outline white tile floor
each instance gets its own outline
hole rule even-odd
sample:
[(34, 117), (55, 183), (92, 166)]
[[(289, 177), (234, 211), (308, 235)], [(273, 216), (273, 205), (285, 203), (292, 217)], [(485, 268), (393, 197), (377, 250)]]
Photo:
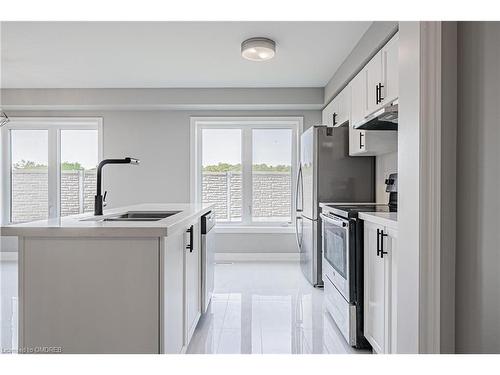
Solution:
[[(333, 353), (364, 353), (368, 351), (359, 351), (348, 346), (341, 334), (327, 313), (323, 309), (323, 290), (312, 287), (303, 276), (297, 263), (293, 262), (246, 262), (230, 264), (218, 264), (216, 268), (215, 283), (215, 294), (208, 313), (202, 316), (187, 352), (192, 353), (275, 353), (288, 354), (302, 353), (306, 354)], [(15, 345), (15, 337), (10, 333), (15, 332), (15, 323), (12, 319), (14, 312), (10, 303), (16, 295), (16, 264), (12, 262), (2, 262), (0, 271), (2, 291), (1, 348), (6, 351)]]
[(217, 264), (215, 274), (215, 293), (208, 312), (201, 319), (196, 329), (187, 352), (202, 354), (206, 353), (247, 354), (254, 353), (273, 354), (367, 353), (367, 351), (359, 351), (348, 346), (330, 317), (323, 311), (323, 290), (313, 288), (301, 274), (299, 265), (294, 262), (243, 262), (245, 263)]

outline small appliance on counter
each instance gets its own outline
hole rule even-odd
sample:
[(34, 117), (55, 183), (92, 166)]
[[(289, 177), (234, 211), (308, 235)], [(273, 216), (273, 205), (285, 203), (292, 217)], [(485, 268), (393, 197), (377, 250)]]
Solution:
[(389, 192), (389, 204), (365, 203), (321, 203), (322, 235), (323, 265), (323, 276), (325, 295), (325, 307), (350, 345), (357, 348), (365, 348), (370, 346), (363, 333), (363, 287), (364, 283), (363, 242), (364, 222), (357, 217), (360, 212), (397, 212), (397, 174), (393, 173), (386, 180), (386, 192)]
[(397, 183), (398, 180), (397, 173), (393, 173), (389, 175), (389, 177), (385, 180), (386, 188), (386, 192), (389, 192), (389, 201), (388, 206), (392, 209), (391, 212), (396, 212), (397, 210), (397, 198), (398, 194), (397, 192), (398, 188)]

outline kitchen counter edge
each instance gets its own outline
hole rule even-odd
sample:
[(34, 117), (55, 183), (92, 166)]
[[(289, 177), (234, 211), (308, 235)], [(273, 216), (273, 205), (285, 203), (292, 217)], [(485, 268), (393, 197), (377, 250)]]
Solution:
[(377, 224), (389, 227), (398, 230), (397, 212), (363, 212), (358, 215), (359, 219), (371, 222)]
[(180, 210), (180, 213), (158, 221), (146, 222), (107, 222), (87, 220), (94, 216), (88, 213), (69, 216), (58, 219), (39, 220), (27, 223), (6, 225), (1, 227), (1, 236), (33, 237), (110, 237), (118, 238), (125, 237), (135, 238), (156, 237), (164, 237), (177, 231), (196, 218), (204, 215), (215, 208), (215, 204), (142, 204), (111, 209), (105, 211), (103, 218), (128, 211), (168, 211)]

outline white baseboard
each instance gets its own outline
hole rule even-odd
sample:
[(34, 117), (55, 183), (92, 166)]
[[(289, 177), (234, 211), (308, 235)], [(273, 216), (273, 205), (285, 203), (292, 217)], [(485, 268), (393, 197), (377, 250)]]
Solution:
[(215, 260), (221, 262), (229, 262), (262, 261), (293, 261), (298, 262), (300, 259), (299, 253), (252, 253), (248, 252), (242, 253), (215, 253)]

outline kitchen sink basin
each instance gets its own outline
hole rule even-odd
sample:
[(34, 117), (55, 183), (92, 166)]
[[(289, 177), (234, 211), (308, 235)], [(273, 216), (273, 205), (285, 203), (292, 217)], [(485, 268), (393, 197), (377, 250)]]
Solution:
[(149, 211), (151, 212), (143, 211), (130, 211), (123, 214), (115, 216), (108, 217), (102, 220), (105, 221), (157, 221), (176, 214), (182, 211)]
[(125, 213), (112, 216), (104, 217), (94, 217), (87, 219), (82, 219), (85, 221), (125, 221), (129, 222), (134, 221), (158, 221), (163, 219), (174, 215), (182, 211), (129, 211)]

